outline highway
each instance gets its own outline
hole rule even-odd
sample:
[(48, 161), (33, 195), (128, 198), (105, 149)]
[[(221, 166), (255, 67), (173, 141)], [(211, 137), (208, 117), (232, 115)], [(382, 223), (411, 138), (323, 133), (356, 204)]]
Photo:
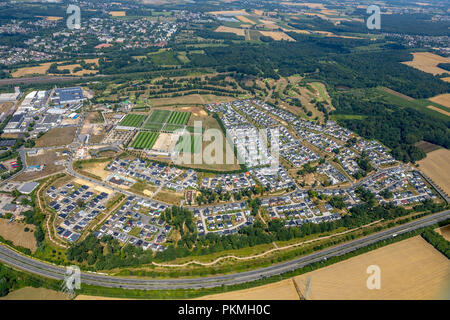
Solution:
[[(285, 262), (267, 267), (239, 273), (217, 276), (199, 278), (181, 279), (165, 279), (131, 278), (117, 277), (96, 273), (82, 272), (81, 277), (82, 284), (95, 285), (105, 287), (112, 287), (130, 289), (153, 290), (188, 289), (195, 289), (237, 284), (253, 281), (263, 278), (277, 275), (300, 268), (315, 262), (322, 261), (334, 256), (339, 256), (344, 254), (380, 241), (394, 237), (403, 233), (431, 225), (450, 218), (450, 210), (436, 213), (420, 219), (358, 239), (354, 240)], [(65, 268), (37, 260), (19, 253), (5, 245), (0, 245), (0, 262), (28, 272), (33, 273), (44, 277), (61, 280), (64, 279)]]

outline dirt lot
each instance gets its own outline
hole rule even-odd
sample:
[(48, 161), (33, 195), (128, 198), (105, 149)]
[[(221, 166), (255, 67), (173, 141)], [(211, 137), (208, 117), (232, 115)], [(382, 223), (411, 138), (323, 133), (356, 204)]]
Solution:
[(438, 95), (429, 99), (430, 100), (434, 102), (442, 105), (448, 108), (450, 108), (450, 94), (448, 93), (446, 94), (444, 94)]
[(72, 181), (74, 183), (82, 185), (86, 185), (101, 193), (102, 192), (104, 192), (110, 194), (113, 192), (110, 189), (102, 187), (103, 186), (98, 186), (88, 181), (83, 179), (78, 178)]
[(35, 230), (34, 225), (27, 225), (22, 223), (16, 222), (8, 223), (8, 220), (4, 219), (0, 219), (0, 235), (7, 240), (12, 241), (15, 245), (24, 247), (30, 249), (33, 253), (36, 249), (36, 241), (34, 235), (34, 233), (29, 231), (27, 232), (24, 231), (25, 227), (27, 227), (31, 230)]
[(105, 170), (106, 165), (111, 161), (107, 160), (103, 162), (98, 162), (84, 163), (82, 164), (82, 168), (81, 170), (97, 176), (104, 180), (110, 175), (111, 175), (111, 172)]
[(50, 130), (40, 138), (37, 139), (35, 147), (39, 148), (40, 147), (64, 146), (72, 143), (75, 136), (76, 131), (76, 127), (64, 127), (62, 128), (54, 128)]
[(6, 112), (8, 112), (14, 104), (15, 103), (9, 102), (3, 102), (5, 103), (0, 103), (0, 111), (1, 113)]
[(68, 300), (68, 297), (64, 293), (48, 289), (42, 288), (25, 287), (20, 289), (19, 289), (9, 293), (7, 296), (0, 298), (0, 300)]
[(41, 171), (35, 171), (25, 172), (18, 176), (15, 180), (18, 181), (25, 181), (37, 179), (63, 170), (65, 165), (55, 165), (55, 161), (59, 161), (67, 158), (67, 156), (61, 156), (61, 152), (65, 149), (61, 149), (59, 150), (50, 150), (43, 152), (42, 150), (37, 156), (27, 156), (27, 165), (30, 166), (40, 165), (44, 165), (44, 169)]
[(427, 52), (418, 52), (416, 53), (412, 53), (414, 57), (413, 61), (402, 62), (402, 63), (425, 72), (435, 75), (446, 73), (447, 71), (436, 66), (440, 63), (450, 63), (450, 59), (437, 55)]
[[(294, 278), (300, 291), (304, 291), (309, 277), (311, 277), (311, 285), (308, 299), (315, 300), (324, 299), (343, 300), (382, 299), (392, 300), (397, 299), (448, 299), (448, 285), (450, 281), (450, 261), (419, 236), (417, 236), (352, 258), (299, 276)], [(203, 297), (202, 299), (253, 299), (258, 300), (269, 299), (299, 299), (291, 279), (255, 288)], [(381, 290), (369, 290), (365, 284), (369, 276), (366, 272), (369, 265), (378, 265), (381, 270)]]
[(450, 172), (449, 168), (450, 158), (450, 150), (442, 148), (428, 153), (426, 158), (418, 162), (420, 171), (422, 171), (437, 184), (448, 194), (450, 194)]

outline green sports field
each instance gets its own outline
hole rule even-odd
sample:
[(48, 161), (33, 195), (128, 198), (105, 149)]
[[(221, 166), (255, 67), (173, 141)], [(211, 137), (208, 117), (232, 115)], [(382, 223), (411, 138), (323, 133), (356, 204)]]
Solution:
[(159, 123), (164, 124), (169, 116), (171, 112), (170, 110), (153, 110), (146, 124), (149, 123)]
[(186, 125), (189, 120), (191, 112), (187, 112), (173, 111), (170, 116), (167, 122), (167, 123), (172, 124)]
[(120, 126), (133, 127), (140, 127), (140, 126), (145, 119), (146, 117), (145, 115), (137, 114), (128, 114), (119, 124)]
[(156, 141), (159, 135), (159, 133), (155, 132), (139, 132), (139, 133), (131, 145), (132, 148), (139, 149), (151, 149)]

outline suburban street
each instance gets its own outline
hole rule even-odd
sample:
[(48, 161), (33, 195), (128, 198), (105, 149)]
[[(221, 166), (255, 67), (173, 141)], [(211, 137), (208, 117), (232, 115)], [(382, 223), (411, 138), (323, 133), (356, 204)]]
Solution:
[[(322, 261), (334, 256), (339, 256), (380, 241), (391, 238), (404, 233), (435, 224), (441, 221), (447, 220), (450, 216), (450, 210), (446, 210), (402, 225), (394, 228), (376, 233), (369, 236), (351, 241), (286, 262), (268, 267), (240, 273), (209, 277), (188, 279), (134, 279), (110, 276), (102, 274), (94, 273), (82, 272), (81, 278), (82, 284), (97, 285), (97, 286), (148, 290), (190, 288), (195, 289), (237, 284), (253, 281), (263, 278), (277, 275), (297, 269), (316, 262)], [(45, 277), (59, 280), (64, 279), (65, 268), (33, 259), (15, 251), (3, 244), (0, 248), (0, 261), (13, 267)]]

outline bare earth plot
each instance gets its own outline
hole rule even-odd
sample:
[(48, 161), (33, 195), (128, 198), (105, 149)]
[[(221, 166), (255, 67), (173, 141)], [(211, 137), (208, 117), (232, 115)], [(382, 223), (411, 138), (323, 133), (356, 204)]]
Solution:
[[(64, 170), (64, 165), (62, 162), (63, 160), (67, 159), (67, 156), (62, 156), (61, 153), (65, 149), (53, 150), (39, 151), (38, 155), (32, 156), (27, 156), (27, 166), (44, 166), (42, 171), (30, 171), (24, 172), (14, 179), (16, 181), (26, 181), (38, 179), (55, 173)], [(56, 165), (54, 162), (61, 162)]]
[(62, 128), (54, 128), (50, 130), (40, 138), (37, 139), (35, 147), (39, 148), (40, 147), (64, 146), (71, 144), (75, 136), (76, 131), (76, 127), (64, 127)]
[(436, 66), (440, 63), (450, 63), (450, 59), (434, 54), (427, 52), (418, 52), (416, 53), (412, 53), (414, 57), (413, 61), (402, 62), (402, 63), (412, 67), (431, 74), (436, 75), (446, 73), (447, 71)]
[(420, 171), (421, 170), (438, 185), (448, 194), (450, 194), (450, 172), (449, 168), (450, 160), (450, 150), (442, 148), (431, 152), (427, 154), (426, 158), (418, 162)]
[[(27, 225), (22, 223), (16, 222), (8, 223), (9, 220), (5, 219), (0, 219), (0, 235), (7, 240), (12, 241), (15, 245), (30, 249), (33, 253), (36, 249), (36, 241), (33, 232), (29, 232), (36, 228), (32, 225)], [(27, 232), (24, 231), (25, 227), (27, 227), (31, 230)]]
[[(311, 277), (311, 284), (308, 299), (356, 300), (369, 299), (448, 299), (448, 285), (450, 281), (450, 261), (419, 236), (417, 236), (355, 257), (321, 269), (298, 276), (294, 278), (300, 291), (304, 292), (309, 277)], [(254, 288), (203, 297), (199, 299), (254, 299), (258, 300), (291, 299), (300, 299), (291, 278), (283, 281)], [(369, 265), (378, 265), (381, 270), (381, 290), (369, 290), (365, 284), (369, 276), (366, 272)]]
[(446, 240), (450, 241), (450, 225), (448, 225), (443, 227), (435, 229), (435, 231), (443, 236)]

